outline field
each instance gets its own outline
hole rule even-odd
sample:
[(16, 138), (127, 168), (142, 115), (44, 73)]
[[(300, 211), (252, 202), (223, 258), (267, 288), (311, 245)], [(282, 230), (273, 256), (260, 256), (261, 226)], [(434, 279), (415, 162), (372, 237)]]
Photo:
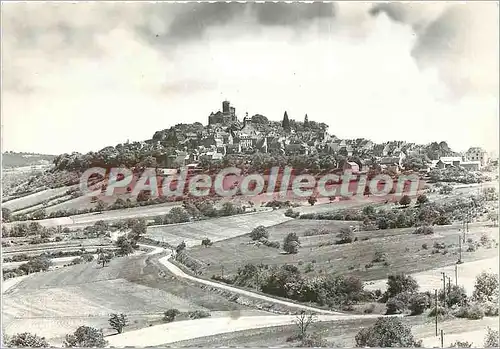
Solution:
[[(258, 264), (262, 263), (271, 265), (294, 264), (304, 271), (309, 262), (314, 268), (308, 275), (315, 275), (323, 273), (347, 274), (356, 275), (366, 281), (386, 278), (389, 273), (404, 272), (418, 272), (454, 264), (458, 259), (458, 226), (447, 226), (435, 227), (435, 234), (428, 236), (412, 234), (413, 228), (355, 232), (354, 236), (359, 240), (351, 244), (335, 245), (336, 233), (341, 227), (350, 225), (354, 222), (293, 220), (270, 228), (269, 240), (282, 242), (288, 232), (295, 232), (299, 236), (301, 244), (298, 254), (294, 255), (283, 254), (279, 249), (253, 244), (248, 236), (242, 236), (215, 243), (210, 247), (206, 248), (199, 246), (188, 250), (191, 256), (205, 263), (204, 275), (208, 277), (220, 274), (222, 266), (226, 275), (236, 273), (237, 268), (249, 263)], [(481, 224), (471, 225), (467, 238), (478, 240), (484, 232), (494, 239), (498, 240), (498, 232), (496, 228)], [(461, 257), (465, 262), (498, 256), (497, 248), (481, 248), (475, 252), (464, 252)], [(372, 267), (364, 267), (372, 262), (376, 250), (387, 254), (388, 266), (374, 262)], [(304, 236), (305, 231), (320, 227), (332, 233), (324, 235)], [(432, 253), (433, 242), (445, 242), (447, 253)], [(424, 243), (428, 245), (428, 249), (421, 248)]]
[(284, 216), (284, 210), (277, 210), (266, 212), (250, 213), (201, 221), (199, 222), (178, 224), (172, 225), (156, 226), (148, 228), (147, 237), (159, 241), (163, 241), (171, 244), (176, 245), (184, 241), (189, 246), (195, 246), (200, 244), (202, 239), (207, 237), (212, 241), (218, 241), (240, 235), (249, 233), (251, 230), (259, 225), (271, 226), (291, 219)]
[(196, 285), (176, 279), (160, 269), (156, 256), (140, 256), (114, 258), (104, 269), (95, 262), (63, 268), (47, 272), (37, 273), (23, 279), (3, 295), (3, 322), (5, 333), (10, 334), (26, 331), (42, 334), (54, 343), (58, 343), (64, 335), (73, 331), (80, 325), (84, 324), (105, 329), (105, 333), (112, 333), (107, 322), (110, 313), (122, 312), (128, 315), (132, 322), (130, 329), (138, 328), (158, 323), (162, 313), (171, 308), (177, 308), (182, 311), (201, 310), (213, 311), (220, 315), (220, 312), (240, 311), (246, 314), (252, 315), (260, 312), (230, 301), (220, 294), (207, 292)]
[(68, 190), (76, 187), (75, 185), (70, 187), (64, 187), (52, 189), (48, 189), (29, 195), (19, 198), (15, 199), (5, 202), (2, 206), (9, 209), (14, 212), (20, 210), (37, 205), (50, 200), (55, 197), (64, 194)]

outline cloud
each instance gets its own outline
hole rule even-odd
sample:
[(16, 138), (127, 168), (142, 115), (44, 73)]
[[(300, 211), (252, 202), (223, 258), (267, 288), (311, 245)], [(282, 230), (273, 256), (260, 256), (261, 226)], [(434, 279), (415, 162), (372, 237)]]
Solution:
[(443, 80), (447, 82), (457, 96), (462, 96), (466, 94), (483, 94), (498, 95), (498, 63), (499, 59), (498, 3), (494, 2), (462, 3), (436, 3), (388, 3), (375, 5), (370, 13), (374, 15), (384, 12), (394, 20), (412, 26), (418, 38), (412, 50), (412, 54), (421, 68), (436, 67), (439, 71)]
[[(148, 139), (154, 132), (179, 122), (206, 121), (207, 114), (217, 110), (222, 99), (229, 98), (236, 107), (238, 115), (261, 113), (275, 120), (281, 118), (286, 108), (292, 118), (300, 119), (308, 112), (310, 119), (329, 123), (331, 132), (343, 137), (366, 137), (381, 141), (389, 139), (405, 139), (421, 142), (445, 139), (457, 147), (479, 144), (494, 146), (498, 137), (491, 125), (497, 122), (497, 95), (493, 92), (498, 69), (491, 63), (497, 55), (490, 44), (488, 24), (468, 12), (483, 11), (479, 7), (421, 6), (384, 6), (364, 3), (303, 4), (249, 4), (81, 3), (20, 3), (3, 5), (3, 100), (4, 142), (8, 149), (33, 150), (52, 152), (98, 149), (127, 140)], [(457, 22), (464, 23), (468, 29), (461, 29)], [(491, 67), (484, 74), (481, 67)]]

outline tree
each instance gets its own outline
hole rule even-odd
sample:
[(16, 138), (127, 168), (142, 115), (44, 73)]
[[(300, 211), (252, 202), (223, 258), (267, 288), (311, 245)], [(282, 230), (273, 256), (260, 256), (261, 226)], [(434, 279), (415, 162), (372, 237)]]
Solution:
[(284, 116), (282, 122), (282, 126), (285, 131), (290, 132), (291, 130), (289, 118), (287, 113), (285, 110)]
[(9, 222), (11, 218), (11, 210), (7, 208), (3, 207), (2, 208), (1, 210), (2, 214), (2, 221), (5, 222)]
[(116, 313), (110, 315), (109, 321), (110, 327), (116, 330), (119, 334), (123, 332), (123, 328), (127, 326), (128, 324), (128, 320), (126, 315), (122, 313), (120, 314), (114, 314)]
[(421, 343), (416, 341), (411, 331), (411, 328), (403, 322), (400, 318), (394, 317), (378, 318), (374, 325), (370, 327), (361, 329), (355, 336), (356, 346), (359, 347), (419, 347)]
[(178, 254), (186, 249), (186, 244), (183, 240), (176, 248), (176, 253)]
[(37, 220), (46, 218), (46, 213), (45, 209), (41, 209), (36, 211), (31, 215), (32, 217), (32, 219), (36, 219)]
[(310, 196), (308, 199), (308, 203), (312, 206), (317, 202), (317, 198), (314, 196)]
[(492, 221), (495, 227), (496, 225), (497, 227), (498, 219), (498, 213), (495, 211), (490, 211), (488, 214), (488, 219)]
[(264, 238), (268, 239), (269, 237), (269, 233), (265, 227), (261, 225), (253, 229), (250, 234), (250, 238), (255, 241)]
[(40, 337), (34, 334), (27, 332), (23, 332), (25, 333), (20, 333), (16, 334), (9, 338), (5, 344), (9, 347), (32, 347), (36, 348), (49, 347), (49, 344), (44, 337)]
[(212, 244), (211, 240), (208, 238), (204, 238), (201, 243), (202, 246), (207, 247), (211, 246)]
[(409, 206), (411, 204), (411, 200), (410, 196), (407, 195), (403, 195), (405, 196), (401, 197), (400, 202), (399, 200), (400, 205), (404, 206), (405, 207)]
[(116, 245), (119, 249), (119, 254), (122, 255), (128, 255), (133, 253), (134, 252), (134, 248), (131, 242), (124, 236), (121, 236), (117, 239), (116, 244)]
[(417, 282), (412, 276), (403, 274), (388, 275), (387, 289), (386, 293), (388, 298), (393, 297), (401, 293), (407, 292), (408, 293), (415, 293), (419, 287)]
[(438, 299), (442, 301), (445, 299), (448, 306), (449, 307), (451, 307), (455, 305), (464, 305), (467, 301), (467, 294), (463, 286), (453, 285), (451, 287), (446, 289), (446, 298), (444, 298), (445, 294), (443, 290), (442, 289), (440, 290), (438, 295)]
[(175, 320), (176, 316), (180, 314), (180, 311), (177, 309), (170, 309), (165, 312), (164, 313), (163, 321), (168, 322), (172, 322)]
[(409, 304), (408, 307), (411, 312), (411, 315), (419, 315), (423, 313), (430, 305), (431, 300), (427, 294), (423, 293), (419, 293), (412, 295), (409, 300)]
[(308, 314), (304, 311), (303, 311), (298, 315), (296, 315), (294, 322), (297, 326), (299, 330), (299, 336), (298, 334), (299, 339), (303, 339), (306, 338), (308, 328), (316, 321), (316, 317), (312, 314)]
[(105, 210), (106, 209), (106, 205), (103, 201), (99, 199), (97, 203), (96, 210), (97, 212), (101, 212)]
[(308, 116), (309, 115), (305, 114), (304, 121), (304, 127), (307, 128), (309, 127), (309, 123)]
[(354, 234), (351, 228), (343, 227), (345, 228), (341, 228), (339, 234), (337, 234), (338, 241), (337, 239), (336, 244), (343, 244), (350, 243), (352, 242), (354, 238)]
[(487, 334), (485, 338), (484, 347), (487, 348), (498, 348), (499, 346), (499, 331), (492, 330), (489, 326), (487, 329)]
[(417, 197), (417, 202), (420, 206), (421, 205), (429, 201), (427, 196), (424, 194), (422, 194)]
[(110, 262), (112, 258), (112, 254), (110, 252), (106, 252), (101, 250), (98, 255), (98, 261), (97, 259), (98, 264), (102, 264), (102, 267), (105, 267), (106, 264)]
[(296, 233), (289, 233), (284, 239), (283, 246), (283, 250), (288, 253), (290, 254), (294, 254), (298, 253), (298, 247), (300, 246), (300, 242), (298, 237)]
[(72, 334), (66, 335), (65, 342), (65, 347), (85, 347), (89, 348), (96, 347), (104, 347), (107, 345), (107, 341), (104, 338), (103, 334), (102, 329), (98, 329), (87, 326), (81, 326)]
[(476, 279), (472, 299), (479, 302), (498, 302), (499, 286), (498, 275), (491, 273), (483, 272), (476, 277)]

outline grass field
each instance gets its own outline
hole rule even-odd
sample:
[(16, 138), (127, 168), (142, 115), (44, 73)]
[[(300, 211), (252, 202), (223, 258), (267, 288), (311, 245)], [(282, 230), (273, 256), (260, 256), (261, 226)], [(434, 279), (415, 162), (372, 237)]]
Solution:
[[(351, 244), (335, 245), (335, 233), (343, 226), (352, 224), (353, 222), (293, 220), (270, 228), (269, 240), (282, 242), (288, 232), (295, 232), (299, 236), (301, 244), (298, 254), (292, 255), (284, 254), (279, 249), (251, 244), (249, 236), (242, 236), (214, 243), (211, 247), (206, 248), (199, 246), (188, 250), (191, 256), (206, 263), (203, 275), (207, 277), (220, 274), (223, 266), (225, 275), (234, 274), (239, 267), (249, 263), (258, 264), (262, 263), (271, 265), (296, 264), (303, 271), (310, 262), (314, 270), (308, 274), (312, 276), (324, 273), (349, 274), (358, 276), (363, 280), (385, 279), (388, 274), (398, 272), (418, 272), (454, 264), (458, 259), (458, 226), (445, 226), (435, 227), (435, 234), (426, 236), (413, 234), (413, 228), (358, 232), (353, 235), (359, 240)], [(498, 248), (481, 248), (474, 252), (464, 252), (461, 257), (465, 261), (471, 261), (498, 256)], [(471, 225), (468, 237), (477, 241), (484, 232), (498, 241), (498, 229), (482, 224)], [(388, 267), (381, 263), (375, 263), (371, 268), (364, 267), (373, 261), (376, 250), (387, 254)], [(320, 227), (332, 232), (332, 234), (312, 236), (304, 236), (305, 231)], [(446, 243), (448, 254), (432, 253), (433, 242), (442, 242)], [(428, 244), (428, 249), (421, 248), (424, 243)]]
[(188, 246), (195, 246), (200, 244), (202, 239), (207, 237), (214, 242), (240, 235), (249, 233), (254, 228), (260, 225), (271, 226), (291, 219), (284, 216), (284, 210), (271, 211), (245, 214), (206, 220), (192, 223), (150, 227), (146, 236), (152, 239), (169, 243), (175, 245), (185, 241)]
[(205, 291), (197, 285), (179, 280), (159, 269), (156, 256), (139, 256), (116, 258), (112, 260), (110, 264), (103, 268), (95, 262), (63, 268), (52, 271), (33, 274), (23, 279), (3, 295), (3, 322), (5, 333), (10, 334), (27, 331), (40, 334), (56, 342), (66, 334), (71, 332), (81, 325), (88, 325), (106, 329), (104, 333), (112, 333), (107, 321), (110, 313), (126, 313), (132, 321), (130, 329), (137, 328), (159, 323), (162, 313), (171, 308), (176, 308), (182, 311), (202, 310), (213, 311), (217, 314), (224, 312), (241, 311), (251, 315), (262, 313), (230, 301), (222, 295)]
[(77, 187), (75, 186), (67, 186), (69, 187), (64, 187), (52, 189), (48, 189), (29, 195), (16, 199), (11, 200), (1, 205), (11, 210), (12, 211), (16, 211), (39, 204), (41, 204), (45, 201), (49, 201), (55, 197), (64, 194), (68, 190)]

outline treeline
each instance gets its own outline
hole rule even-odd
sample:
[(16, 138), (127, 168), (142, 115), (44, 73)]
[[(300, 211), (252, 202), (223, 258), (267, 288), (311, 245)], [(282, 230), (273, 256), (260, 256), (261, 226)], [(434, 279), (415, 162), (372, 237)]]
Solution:
[(325, 220), (334, 220), (357, 221), (362, 222), (364, 230), (371, 230), (375, 228), (382, 229), (387, 229), (417, 227), (424, 225), (449, 225), (455, 220), (462, 220), (464, 216), (464, 211), (471, 210), (469, 220), (476, 218), (484, 212), (485, 208), (485, 199), (484, 195), (476, 196), (472, 196), (468, 198), (457, 198), (443, 203), (429, 202), (424, 194), (417, 198), (417, 204), (413, 207), (409, 207), (411, 200), (409, 197), (405, 200), (406, 205), (401, 204), (401, 206), (394, 209), (377, 209), (373, 206), (367, 206), (362, 209), (349, 209), (320, 213), (311, 213), (299, 215), (299, 219)]

